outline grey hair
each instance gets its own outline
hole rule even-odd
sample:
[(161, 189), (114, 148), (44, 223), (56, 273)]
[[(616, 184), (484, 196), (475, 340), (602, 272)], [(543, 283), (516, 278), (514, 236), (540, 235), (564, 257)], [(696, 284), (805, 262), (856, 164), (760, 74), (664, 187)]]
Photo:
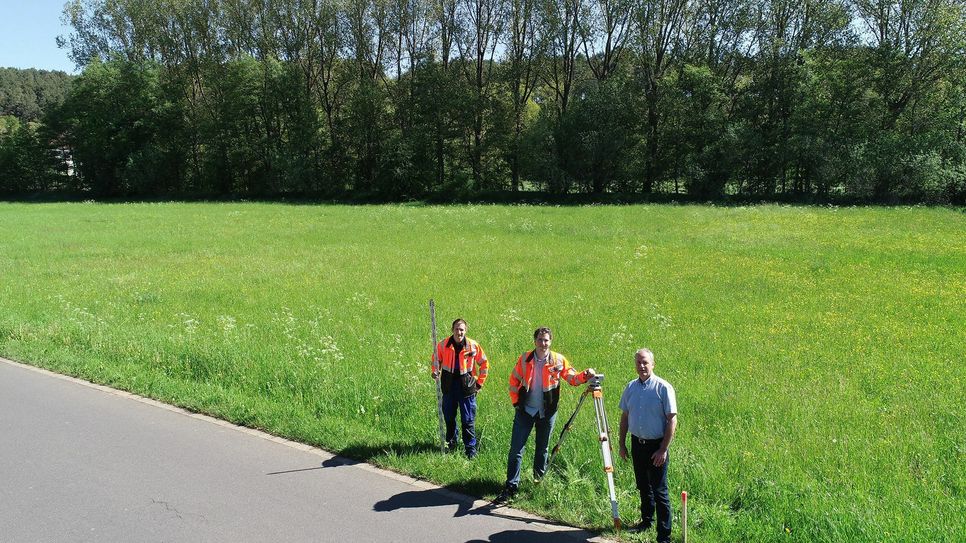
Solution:
[(646, 348), (639, 348), (635, 353), (635, 357), (645, 355), (649, 355), (651, 361), (653, 362), (654, 360), (654, 354), (650, 349)]

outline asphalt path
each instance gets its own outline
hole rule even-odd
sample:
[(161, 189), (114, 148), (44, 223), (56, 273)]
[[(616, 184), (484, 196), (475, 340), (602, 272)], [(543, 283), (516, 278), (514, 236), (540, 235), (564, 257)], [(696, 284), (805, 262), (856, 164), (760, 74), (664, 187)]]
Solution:
[(508, 507), (495, 508), (486, 502), (300, 444), (100, 386), (0, 359), (0, 539), (4, 542), (46, 542), (315, 541), (551, 543), (589, 540), (594, 534), (548, 522)]

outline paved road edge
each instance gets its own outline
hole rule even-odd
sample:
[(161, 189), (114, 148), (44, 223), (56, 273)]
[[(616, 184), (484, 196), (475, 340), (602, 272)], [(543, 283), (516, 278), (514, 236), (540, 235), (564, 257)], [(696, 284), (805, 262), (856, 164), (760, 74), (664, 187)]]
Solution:
[[(365, 470), (401, 482), (420, 490), (432, 490), (459, 501), (472, 504), (474, 508), (490, 506), (490, 502), (457, 492), (424, 480), (418, 479), (356, 460), (343, 457), (324, 449), (274, 435), (264, 431), (241, 426), (207, 415), (195, 412), (132, 393), (91, 382), (83, 379), (58, 373), (36, 366), (13, 360), (0, 356), (0, 362), (118, 396), (126, 398), (179, 414), (270, 441), (318, 456), (324, 461), (334, 459), (356, 468)], [(549, 532), (571, 530), (575, 527), (558, 524), (528, 512), (506, 507), (500, 507), (501, 516), (510, 516), (527, 524)], [(600, 536), (587, 540), (596, 543), (608, 543), (614, 541)]]

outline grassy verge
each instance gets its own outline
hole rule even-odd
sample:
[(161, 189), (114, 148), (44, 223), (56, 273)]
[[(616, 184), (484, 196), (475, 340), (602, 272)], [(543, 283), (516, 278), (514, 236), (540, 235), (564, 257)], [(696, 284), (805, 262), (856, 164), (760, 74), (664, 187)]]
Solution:
[[(689, 534), (697, 541), (953, 541), (966, 531), (966, 377), (962, 366), (966, 347), (966, 217), (956, 209), (645, 206), (532, 207), (528, 206), (304, 206), (234, 203), (228, 204), (0, 204), (0, 354), (273, 432), (489, 498), (498, 491), (504, 476), (512, 413), (504, 385), (517, 355), (530, 346), (532, 329), (547, 324), (555, 330), (554, 347), (581, 368), (592, 366), (606, 373), (605, 398), (615, 432), (621, 388), (634, 377), (632, 351), (645, 344), (657, 353), (657, 373), (676, 385), (682, 422), (671, 454), (671, 494), (689, 490)], [(441, 323), (462, 315), (491, 358), (491, 380), (480, 396), (481, 455), (475, 462), (436, 452), (435, 394), (426, 366), (430, 344), (426, 302), (435, 297)], [(591, 412), (585, 412), (565, 446), (554, 474), (536, 487), (526, 482), (519, 506), (568, 523), (606, 531), (610, 520)], [(618, 464), (619, 501), (624, 522), (636, 522), (637, 501), (630, 464)], [(567, 388), (560, 411), (569, 416), (580, 390)]]

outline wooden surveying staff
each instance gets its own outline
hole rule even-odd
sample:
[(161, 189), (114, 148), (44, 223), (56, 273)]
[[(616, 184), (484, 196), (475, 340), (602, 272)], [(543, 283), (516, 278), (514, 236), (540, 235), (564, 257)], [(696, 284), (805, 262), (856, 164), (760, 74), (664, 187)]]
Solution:
[(687, 492), (682, 490), (682, 525), (683, 543), (687, 543)]

